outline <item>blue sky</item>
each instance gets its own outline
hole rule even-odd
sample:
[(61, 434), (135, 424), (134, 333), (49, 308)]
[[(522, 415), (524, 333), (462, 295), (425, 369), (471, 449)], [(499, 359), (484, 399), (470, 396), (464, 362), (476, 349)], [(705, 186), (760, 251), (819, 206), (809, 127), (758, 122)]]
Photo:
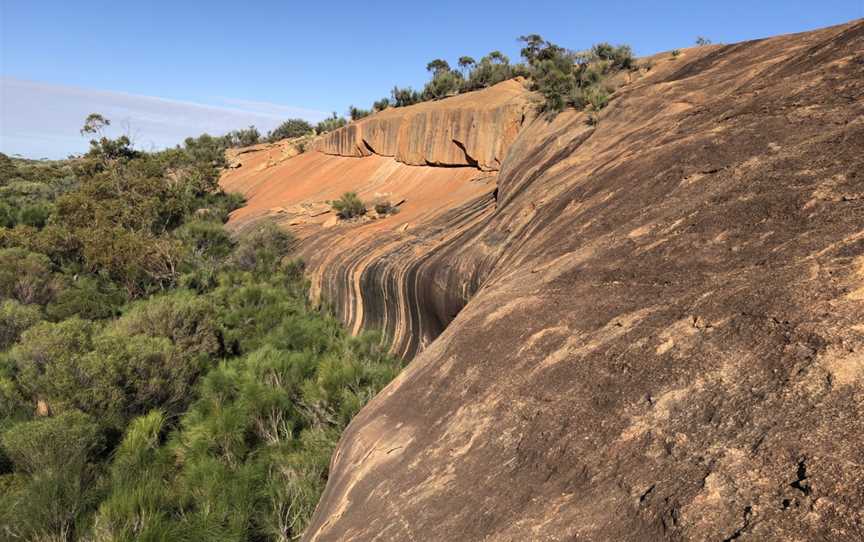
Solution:
[(631, 44), (639, 55), (691, 45), (698, 34), (725, 43), (817, 28), (864, 17), (864, 0), (790, 0), (662, 1), (464, 1), (407, 2), (275, 1), (241, 2), (184, 0), (135, 2), (92, 0), (0, 0), (0, 151), (34, 157), (60, 157), (86, 148), (76, 129), (89, 111), (100, 111), (113, 120), (117, 130), (131, 130), (140, 147), (163, 147), (204, 131), (219, 133), (253, 123), (265, 131), (291, 115), (317, 121), (331, 111), (345, 112), (350, 104), (365, 106), (387, 94), (394, 84), (421, 87), (426, 79), (425, 64), (435, 57), (454, 60), (463, 54), (479, 57), (495, 48), (518, 59), (517, 35), (534, 32), (570, 49), (583, 49), (598, 41)]

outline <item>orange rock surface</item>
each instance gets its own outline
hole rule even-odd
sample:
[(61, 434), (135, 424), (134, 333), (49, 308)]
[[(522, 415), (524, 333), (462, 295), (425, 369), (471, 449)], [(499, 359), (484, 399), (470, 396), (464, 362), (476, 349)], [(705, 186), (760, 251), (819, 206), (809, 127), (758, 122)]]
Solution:
[[(533, 541), (864, 540), (864, 235), (864, 21), (813, 32), (681, 51), (681, 56), (657, 55), (650, 73), (633, 74), (591, 126), (584, 114), (569, 110), (552, 121), (528, 113), (500, 150), (482, 133), (500, 129), (502, 115), (479, 113), (498, 88), (388, 113), (389, 124), (373, 118), (331, 135), (317, 150), (253, 173), (266, 154), (226, 173), (224, 185), (247, 192), (250, 206), (234, 214), (231, 224), (239, 228), (260, 216), (273, 215), (298, 234), (317, 289), (352, 328), (383, 328), (411, 364), (351, 421), (332, 460), (327, 487), (304, 538), (311, 541), (384, 540)], [(350, 189), (368, 199), (385, 192), (405, 201), (403, 213), (381, 219), (335, 222), (321, 203)], [(446, 144), (456, 119), (477, 118), (477, 143), (464, 146), (477, 165), (455, 168), (408, 165), (458, 162), (461, 156)], [(454, 113), (460, 100), (474, 100), (479, 111)]]
[(391, 108), (367, 117), (344, 128), (324, 135), (315, 145), (316, 149), (327, 154), (358, 157), (373, 154), (395, 157), (398, 162), (411, 165), (473, 166), (485, 171), (498, 170), (509, 146), (515, 139), (528, 115), (533, 115), (530, 96), (525, 90), (523, 80), (518, 79), (503, 82), (488, 90), (463, 94), (446, 100), (424, 103), (404, 108)]

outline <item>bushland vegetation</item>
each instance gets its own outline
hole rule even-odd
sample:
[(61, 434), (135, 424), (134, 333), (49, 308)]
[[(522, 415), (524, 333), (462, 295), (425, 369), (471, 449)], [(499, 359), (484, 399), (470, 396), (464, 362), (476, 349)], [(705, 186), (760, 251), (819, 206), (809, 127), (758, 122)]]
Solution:
[[(613, 89), (610, 78), (619, 72), (639, 69), (629, 46), (600, 43), (585, 51), (578, 52), (569, 50), (543, 39), (539, 34), (518, 37), (523, 46), (520, 53), (523, 62), (513, 63), (501, 51), (493, 51), (477, 60), (469, 56), (460, 56), (454, 68), (447, 60), (439, 58), (431, 61), (425, 66), (431, 77), (422, 90), (393, 86), (390, 98), (383, 98), (372, 105), (371, 113), (391, 107), (403, 107), (486, 88), (509, 79), (524, 77), (531, 88), (541, 93), (545, 99), (543, 109), (552, 116), (568, 107), (597, 111), (605, 106)], [(371, 111), (359, 110), (363, 115), (354, 114), (358, 110), (352, 106), (350, 115), (353, 121), (366, 115)]]
[[(270, 223), (231, 237), (222, 224), (243, 199), (221, 192), (217, 180), (224, 161), (225, 139), (208, 136), (188, 139), (178, 148), (148, 154), (134, 149), (127, 138), (110, 139), (101, 134), (107, 119), (94, 119), (84, 133), (93, 137), (87, 154), (67, 161), (35, 162), (0, 157), (0, 204), (9, 218), (0, 228), (0, 540), (295, 540), (303, 530), (326, 482), (330, 455), (347, 421), (399, 371), (399, 363), (387, 356), (379, 335), (348, 336), (333, 316), (309, 303), (302, 262), (290, 258), (294, 239)], [(42, 210), (22, 216), (24, 207)]]

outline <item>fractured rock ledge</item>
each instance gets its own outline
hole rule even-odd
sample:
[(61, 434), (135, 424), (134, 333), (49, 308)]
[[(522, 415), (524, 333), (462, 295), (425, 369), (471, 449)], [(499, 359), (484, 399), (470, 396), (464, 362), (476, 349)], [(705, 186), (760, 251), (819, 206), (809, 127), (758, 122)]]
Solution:
[(534, 110), (531, 106), (531, 95), (524, 90), (524, 80), (516, 79), (501, 83), (483, 91), (467, 93), (440, 101), (426, 102), (403, 108), (389, 108), (322, 136), (315, 144), (315, 149), (328, 154), (340, 156), (359, 157), (375, 154), (393, 157), (399, 162), (410, 165), (457, 166), (472, 166), (485, 171), (495, 171), (499, 169), (508, 149)]

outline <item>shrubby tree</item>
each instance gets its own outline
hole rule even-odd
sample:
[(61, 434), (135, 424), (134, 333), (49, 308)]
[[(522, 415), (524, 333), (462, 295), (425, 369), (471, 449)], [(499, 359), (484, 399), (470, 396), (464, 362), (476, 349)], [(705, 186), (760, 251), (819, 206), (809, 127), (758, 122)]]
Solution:
[(347, 120), (343, 117), (339, 116), (333, 111), (332, 116), (318, 123), (315, 128), (316, 133), (321, 134), (329, 132), (345, 126), (347, 124)]
[(363, 118), (371, 114), (370, 110), (361, 109), (356, 107), (352, 105), (353, 106), (349, 106), (349, 116), (352, 121), (355, 121)]
[(239, 269), (250, 272), (268, 273), (277, 269), (282, 259), (294, 245), (295, 241), (292, 236), (271, 222), (264, 222), (253, 226), (239, 235), (237, 241), (237, 245), (231, 257), (231, 262)]
[(469, 74), (468, 78), (464, 86), (464, 90), (476, 90), (489, 87), (513, 77), (513, 70), (509, 63), (509, 59), (499, 51), (493, 51), (479, 60)]
[(0, 352), (4, 351), (14, 344), (19, 338), (22, 333), (37, 323), (42, 319), (38, 306), (34, 305), (23, 305), (16, 301), (8, 298), (7, 300), (0, 302)]
[(0, 187), (8, 185), (12, 180), (18, 176), (17, 167), (11, 158), (4, 153), (0, 153)]
[(76, 316), (90, 320), (97, 320), (110, 318), (117, 315), (121, 306), (125, 303), (126, 297), (114, 282), (99, 275), (82, 275), (66, 279), (63, 286), (52, 302), (47, 305), (46, 312), (51, 319), (57, 321)]
[(56, 286), (55, 279), (50, 259), (44, 255), (32, 252), (19, 248), (0, 249), (0, 299), (13, 299), (23, 304), (45, 304), (53, 298)]
[(23, 206), (19, 213), (17, 222), (29, 226), (37, 228), (41, 228), (45, 226), (51, 213), (50, 209), (46, 205), (39, 203), (35, 203)]
[(226, 147), (241, 147), (250, 146), (258, 143), (261, 138), (261, 134), (255, 126), (249, 126), (249, 128), (232, 131), (223, 136)]
[(446, 60), (440, 59), (436, 59), (429, 62), (426, 67), (426, 70), (430, 72), (434, 75), (449, 72), (450, 68), (449, 64)]
[(303, 119), (293, 118), (284, 122), (276, 128), (270, 131), (267, 136), (267, 140), (271, 142), (277, 141), (283, 139), (302, 137), (310, 134), (314, 131), (311, 124)]
[(346, 192), (341, 198), (330, 202), (332, 208), (337, 212), (337, 216), (342, 219), (348, 219), (364, 215), (366, 214), (367, 210), (365, 203), (353, 192)]
[(391, 92), (392, 104), (395, 107), (403, 107), (413, 105), (422, 101), (422, 97), (420, 93), (409, 87), (401, 88), (394, 86)]
[[(574, 53), (542, 39), (539, 35), (531, 35), (520, 38), (526, 45), (522, 50), (523, 56), (530, 65), (533, 88), (542, 94), (545, 99), (544, 109), (550, 114), (554, 114), (570, 106), (595, 112), (605, 107), (609, 99), (609, 91), (604, 82), (610, 75), (618, 71), (635, 69), (635, 63), (630, 47), (625, 45), (615, 46), (605, 43), (596, 44), (589, 52)], [(591, 117), (596, 123), (596, 116)]]
[(458, 94), (462, 87), (463, 83), (463, 78), (460, 72), (453, 70), (436, 72), (431, 81), (426, 84), (422, 96), (424, 100), (438, 99), (453, 95)]
[(463, 70), (463, 79), (476, 64), (475, 58), (468, 56), (463, 56), (458, 59), (458, 64), (461, 70)]
[(74, 540), (83, 533), (79, 532), (80, 515), (88, 509), (98, 497), (100, 488), (98, 484), (99, 468), (95, 461), (104, 448), (105, 440), (96, 421), (82, 412), (70, 411), (56, 416), (17, 424), (0, 435), (0, 443), (13, 462), (22, 482), (17, 488), (0, 493), (0, 532), (12, 539), (45, 540)]

